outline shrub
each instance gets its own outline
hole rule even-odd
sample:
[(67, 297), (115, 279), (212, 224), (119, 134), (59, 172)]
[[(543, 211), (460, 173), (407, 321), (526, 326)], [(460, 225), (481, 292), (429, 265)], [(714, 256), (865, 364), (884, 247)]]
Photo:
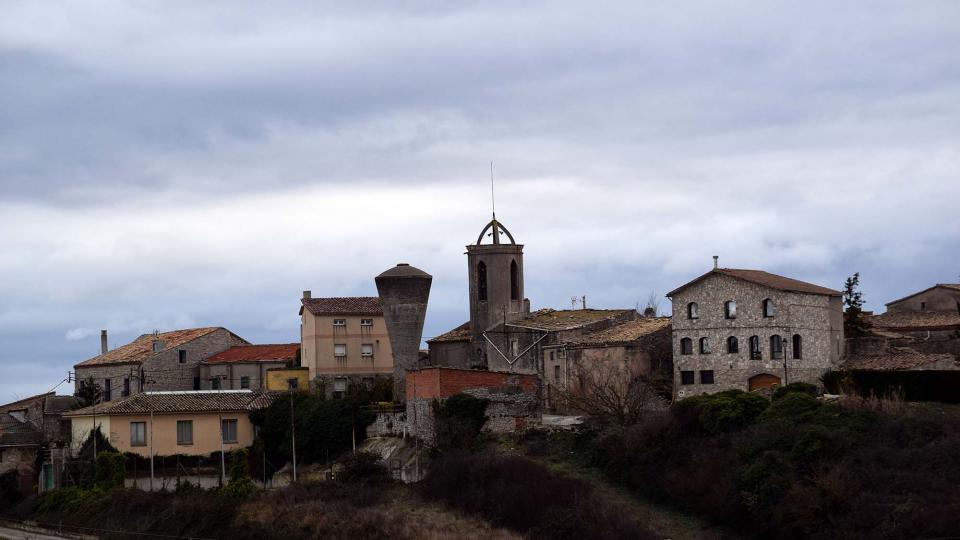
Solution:
[(773, 403), (759, 415), (759, 421), (766, 422), (781, 420), (793, 423), (803, 422), (812, 418), (815, 412), (821, 407), (821, 403), (814, 397), (806, 393), (798, 392), (790, 392)]
[(436, 449), (442, 452), (469, 448), (475, 445), (486, 421), (486, 410), (489, 404), (489, 400), (483, 399), (460, 393), (452, 396), (441, 402), (433, 401), (435, 442)]
[(801, 382), (794, 382), (778, 388), (773, 392), (772, 399), (775, 401), (780, 399), (786, 395), (792, 392), (806, 393), (814, 397), (819, 397), (819, 390), (817, 386), (812, 384)]
[(222, 494), (228, 497), (235, 498), (248, 498), (259, 490), (250, 478), (248, 462), (249, 457), (247, 448), (243, 448), (232, 452), (230, 468), (230, 479), (228, 483), (222, 490)]
[(752, 423), (770, 404), (765, 398), (738, 390), (730, 390), (719, 393), (696, 396), (679, 401), (675, 408), (677, 416), (685, 423), (695, 425), (708, 433), (714, 434), (739, 429)]
[(19, 480), (19, 475), (18, 471), (14, 469), (6, 472), (0, 475), (0, 508), (3, 508), (15, 505), (22, 500), (22, 495), (20, 491)]
[(378, 484), (390, 482), (392, 479), (385, 465), (382, 464), (379, 456), (369, 452), (356, 452), (358, 453), (348, 455), (340, 460), (341, 467), (336, 475), (336, 479), (341, 482), (350, 483), (356, 483), (361, 482), (365, 483)]
[(103, 489), (124, 488), (126, 462), (124, 456), (118, 452), (106, 451), (98, 453), (96, 461), (96, 484)]

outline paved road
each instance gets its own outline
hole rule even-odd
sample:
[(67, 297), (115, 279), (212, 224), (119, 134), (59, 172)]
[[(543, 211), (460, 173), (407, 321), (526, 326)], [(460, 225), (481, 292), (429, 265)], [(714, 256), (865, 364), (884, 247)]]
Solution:
[(0, 526), (0, 539), (7, 540), (63, 540), (67, 537), (55, 536), (48, 534), (43, 534), (24, 531), (17, 529), (13, 529)]

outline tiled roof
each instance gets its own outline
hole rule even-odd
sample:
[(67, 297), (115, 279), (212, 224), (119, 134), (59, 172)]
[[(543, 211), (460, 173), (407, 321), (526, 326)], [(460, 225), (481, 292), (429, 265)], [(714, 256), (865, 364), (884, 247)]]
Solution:
[(79, 399), (74, 396), (49, 396), (44, 403), (44, 413), (53, 414), (61, 413), (75, 409), (79, 403)]
[(41, 394), (25, 398), (9, 403), (0, 405), (0, 410), (9, 410), (23, 408), (27, 408), (35, 402), (55, 395), (54, 391), (45, 394)]
[(0, 447), (5, 446), (39, 445), (43, 443), (43, 435), (28, 422), (20, 420), (8, 413), (0, 413)]
[(147, 392), (109, 402), (103, 403), (69, 412), (64, 415), (70, 417), (76, 416), (130, 414), (194, 412), (236, 412), (254, 410), (268, 406), (272, 400), (272, 395), (264, 393), (245, 390), (212, 390), (208, 391), (189, 391)]
[(884, 354), (876, 355), (857, 355), (847, 357), (844, 362), (844, 368), (854, 370), (889, 371), (917, 369), (939, 363), (937, 367), (941, 369), (960, 369), (960, 365), (953, 354), (930, 354), (918, 352), (905, 347), (890, 347)]
[(712, 275), (719, 274), (740, 279), (782, 291), (833, 296), (843, 296), (840, 291), (759, 270), (720, 268), (716, 268), (670, 292), (665, 296), (670, 297), (692, 285)]
[(671, 325), (671, 317), (651, 317), (627, 321), (605, 329), (588, 333), (570, 345), (604, 345), (628, 343), (638, 340), (642, 337), (664, 329), (669, 329)]
[(636, 311), (631, 309), (625, 310), (621, 309), (601, 310), (592, 309), (566, 310), (542, 309), (532, 313), (526, 317), (512, 322), (507, 325), (511, 326), (529, 328), (548, 331), (565, 330), (579, 328), (600, 321), (621, 316)]
[(445, 333), (428, 340), (426, 341), (429, 343), (460, 342), (470, 341), (471, 338), (470, 323), (469, 321)]
[(960, 284), (935, 284), (935, 285), (914, 293), (912, 293), (904, 297), (886, 303), (885, 305), (889, 306), (903, 301), (913, 297), (927, 292), (933, 290), (937, 288), (944, 288), (957, 291), (960, 291)]
[(383, 316), (383, 311), (379, 297), (332, 297), (330, 298), (306, 298), (301, 300), (304, 307), (314, 315), (366, 315)]
[(282, 362), (295, 360), (297, 353), (300, 348), (299, 342), (289, 344), (270, 344), (235, 346), (207, 358), (203, 363), (207, 363)]
[[(155, 354), (152, 344), (155, 336), (154, 334), (145, 334), (138, 337), (132, 342), (77, 364), (73, 367), (87, 367), (100, 365), (138, 363)], [(206, 327), (202, 328), (185, 329), (159, 333), (156, 337), (163, 342), (163, 348), (160, 352), (171, 349), (220, 329), (220, 327)]]
[(960, 326), (960, 312), (954, 310), (950, 311), (890, 311), (867, 318), (876, 327), (884, 329), (905, 330), (913, 329), (918, 330), (948, 329)]

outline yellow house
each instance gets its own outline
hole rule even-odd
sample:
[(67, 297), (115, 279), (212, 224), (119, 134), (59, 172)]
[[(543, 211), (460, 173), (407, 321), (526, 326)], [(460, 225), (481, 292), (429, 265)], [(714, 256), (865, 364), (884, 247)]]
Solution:
[(266, 370), (266, 390), (272, 392), (277, 392), (294, 390), (303, 391), (309, 390), (309, 370), (305, 367), (299, 367), (297, 368), (271, 368)]
[(222, 450), (226, 452), (252, 445), (255, 430), (249, 419), (249, 412), (269, 405), (269, 395), (248, 390), (225, 390), (221, 391), (181, 391), (147, 392), (111, 402), (103, 403), (66, 413), (64, 417), (71, 421), (73, 448), (79, 448), (97, 425), (117, 450), (147, 457), (151, 455), (208, 455)]

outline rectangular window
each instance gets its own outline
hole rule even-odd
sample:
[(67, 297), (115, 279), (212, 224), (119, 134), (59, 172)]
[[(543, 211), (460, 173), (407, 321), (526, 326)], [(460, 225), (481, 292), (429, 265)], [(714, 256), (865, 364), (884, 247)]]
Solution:
[(335, 358), (342, 359), (346, 358), (347, 354), (346, 344), (334, 344), (334, 354)]
[(222, 422), (222, 437), (224, 443), (237, 443), (237, 419), (224, 419)]
[(334, 380), (334, 390), (333, 395), (334, 399), (342, 399), (346, 391), (347, 383), (345, 378), (338, 378)]
[(250, 387), (250, 377), (248, 376), (241, 376), (240, 381), (240, 388), (243, 389), (249, 389)]
[(177, 445), (193, 445), (193, 424), (192, 420), (177, 420)]
[(364, 357), (372, 358), (374, 354), (374, 348), (373, 344), (361, 344), (361, 356)]
[(130, 379), (125, 377), (123, 383), (123, 387), (122, 396), (125, 397), (130, 395)]
[(185, 364), (187, 361), (187, 351), (185, 350), (178, 350), (178, 360), (180, 364)]
[(373, 319), (366, 318), (368, 319), (361, 319), (360, 323), (361, 327), (366, 327), (368, 328), (373, 326)]
[(700, 384), (714, 384), (714, 370), (700, 370)]
[(297, 390), (298, 388), (298, 379), (296, 378), (290, 378), (287, 380), (288, 386), (288, 390)]
[(196, 390), (200, 390), (201, 388), (201, 381), (200, 377), (194, 377), (193, 382), (193, 389)]
[(221, 388), (221, 381), (219, 377), (213, 377), (211, 380), (211, 389), (216, 390), (220, 390)]
[(681, 385), (689, 385), (694, 384), (694, 371), (680, 371), (681, 379)]
[(551, 350), (549, 354), (551, 362), (552, 361), (554, 361), (555, 357), (555, 352)]
[(102, 394), (102, 400), (106, 402), (111, 401), (112, 395), (111, 380), (108, 378), (104, 379), (104, 384)]
[(345, 328), (346, 326), (346, 319), (333, 319), (333, 326), (336, 327), (341, 328)]
[(559, 381), (561, 376), (561, 368), (559, 365), (555, 365), (554, 368), (554, 377), (556, 381)]
[(130, 442), (131, 446), (146, 446), (146, 422), (130, 422)]

